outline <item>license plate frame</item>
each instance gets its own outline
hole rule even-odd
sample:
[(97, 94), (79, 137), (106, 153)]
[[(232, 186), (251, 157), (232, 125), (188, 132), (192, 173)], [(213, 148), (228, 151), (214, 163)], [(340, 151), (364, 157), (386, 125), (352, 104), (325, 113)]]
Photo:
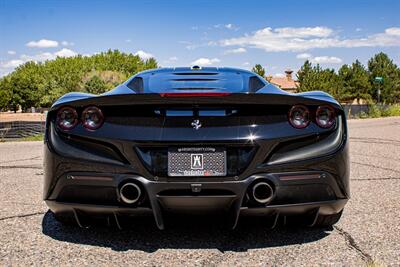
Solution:
[(168, 149), (168, 177), (203, 177), (226, 176), (227, 172), (227, 162), (226, 149), (219, 147), (176, 147)]

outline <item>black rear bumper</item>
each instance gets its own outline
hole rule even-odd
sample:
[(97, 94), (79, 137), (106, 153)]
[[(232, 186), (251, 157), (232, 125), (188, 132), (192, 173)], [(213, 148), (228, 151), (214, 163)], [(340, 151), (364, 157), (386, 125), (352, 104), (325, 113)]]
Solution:
[[(257, 174), (240, 181), (208, 182), (189, 181), (181, 182), (167, 182), (151, 181), (140, 176), (114, 175), (87, 173), (70, 173), (59, 179), (50, 197), (45, 201), (54, 213), (68, 213), (74, 216), (79, 225), (83, 226), (82, 220), (79, 219), (80, 214), (91, 215), (99, 215), (113, 217), (119, 226), (118, 217), (125, 215), (134, 215), (153, 214), (158, 228), (163, 229), (164, 225), (163, 213), (169, 211), (187, 213), (196, 213), (225, 212), (231, 227), (235, 229), (240, 215), (255, 215), (270, 216), (305, 214), (324, 215), (335, 214), (341, 211), (347, 202), (346, 198), (336, 198), (341, 193), (332, 176), (327, 173), (315, 172), (299, 172), (297, 173)], [(253, 184), (260, 181), (267, 181), (273, 185), (275, 192), (274, 198), (270, 203), (263, 205), (252, 203), (248, 195)], [(124, 204), (120, 199), (119, 190), (119, 184), (126, 181), (131, 181), (140, 185), (144, 192), (143, 200), (134, 205)]]
[[(250, 209), (246, 207), (231, 211), (234, 214), (228, 214), (231, 218), (231, 222), (232, 229), (236, 227), (239, 216), (274, 216), (276, 219), (274, 225), (279, 216), (308, 214), (312, 214), (315, 216), (337, 214), (343, 209), (348, 200), (346, 199), (340, 199), (338, 200), (324, 201), (292, 204), (280, 205), (274, 205), (263, 207)], [(85, 226), (81, 219), (79, 214), (85, 214), (90, 216), (95, 215), (107, 216), (107, 217), (115, 219), (117, 226), (121, 227), (119, 220), (120, 216), (140, 216), (153, 214), (156, 220), (156, 224), (159, 229), (164, 229), (164, 222), (160, 211), (157, 212), (149, 208), (133, 208), (116, 206), (84, 204), (60, 202), (52, 200), (47, 200), (46, 203), (51, 210), (55, 213), (69, 213), (74, 216), (79, 226), (84, 227)]]

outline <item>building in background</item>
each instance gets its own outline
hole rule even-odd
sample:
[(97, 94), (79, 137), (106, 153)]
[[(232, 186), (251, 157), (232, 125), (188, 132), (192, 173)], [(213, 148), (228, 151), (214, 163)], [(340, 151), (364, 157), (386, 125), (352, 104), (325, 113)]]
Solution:
[(292, 70), (288, 69), (285, 72), (285, 76), (283, 77), (275, 77), (271, 76), (267, 77), (267, 80), (271, 83), (281, 88), (282, 89), (291, 93), (293, 93), (297, 91), (297, 87), (298, 83), (296, 80), (294, 80), (292, 76), (293, 72)]

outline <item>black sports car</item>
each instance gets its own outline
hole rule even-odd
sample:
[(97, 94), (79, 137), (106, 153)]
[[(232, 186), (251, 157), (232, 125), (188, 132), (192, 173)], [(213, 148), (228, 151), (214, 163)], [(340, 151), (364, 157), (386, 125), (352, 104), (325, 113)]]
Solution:
[(65, 223), (73, 221), (80, 226), (86, 226), (92, 218), (104, 218), (120, 227), (123, 218), (142, 215), (148, 213), (153, 215), (158, 228), (164, 229), (164, 215), (170, 212), (195, 213), (226, 212), (229, 224), (233, 229), (242, 215), (262, 215), (270, 218), (273, 227), (279, 219), (296, 218), (312, 226), (329, 226), (337, 222), (349, 197), (349, 167), (346, 119), (343, 109), (330, 95), (318, 91), (295, 94), (288, 93), (265, 81), (262, 77), (245, 70), (229, 68), (203, 68), (196, 66), (190, 68), (162, 68), (139, 73), (114, 89), (102, 95), (79, 93), (66, 94), (54, 103), (47, 116), (45, 141), (45, 168), (44, 199), (58, 220)]

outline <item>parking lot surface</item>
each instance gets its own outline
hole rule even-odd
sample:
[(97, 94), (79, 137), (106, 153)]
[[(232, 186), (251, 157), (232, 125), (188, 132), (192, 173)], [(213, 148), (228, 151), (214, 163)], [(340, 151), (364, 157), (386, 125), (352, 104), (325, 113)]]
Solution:
[(341, 220), (333, 229), (319, 229), (278, 227), (270, 231), (260, 223), (242, 222), (235, 231), (228, 230), (222, 226), (206, 219), (195, 221), (173, 220), (164, 231), (157, 230), (152, 218), (141, 220), (127, 230), (97, 227), (86, 229), (60, 225), (53, 217), (42, 200), (43, 159), (42, 142), (22, 142), (0, 143), (0, 266), (37, 265), (97, 265), (190, 266), (227, 266), (238, 265), (243, 266), (288, 265), (293, 266), (332, 265), (362, 266), (371, 265), (400, 265), (400, 117), (393, 118), (356, 120), (349, 121), (351, 166), (351, 189), (352, 197), (346, 207)]

